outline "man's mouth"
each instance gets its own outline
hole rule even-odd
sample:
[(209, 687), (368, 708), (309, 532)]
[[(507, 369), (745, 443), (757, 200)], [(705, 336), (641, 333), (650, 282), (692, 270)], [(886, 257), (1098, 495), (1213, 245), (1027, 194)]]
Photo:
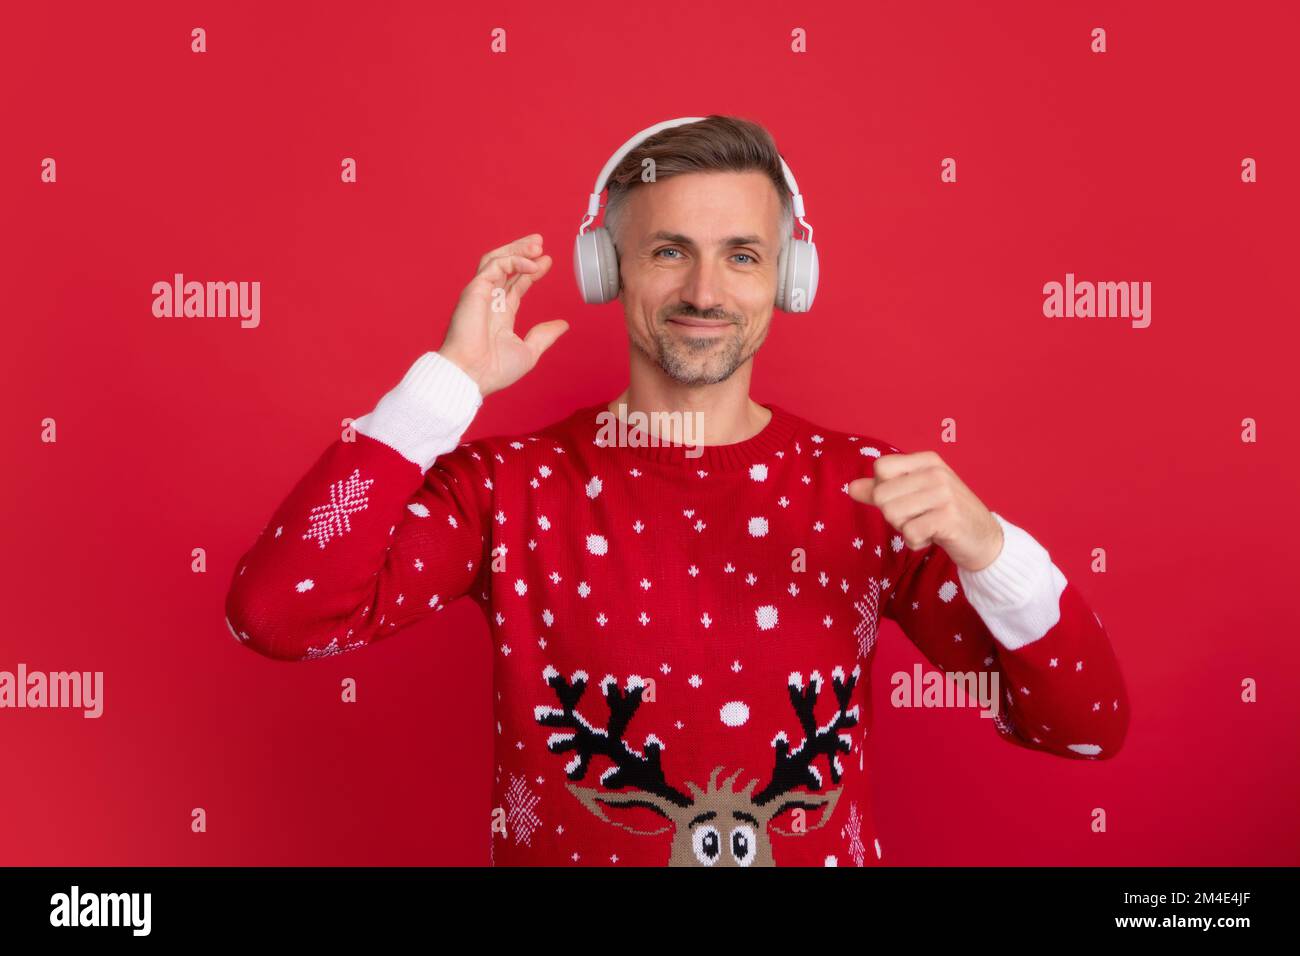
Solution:
[(681, 316), (668, 318), (668, 322), (692, 328), (710, 329), (721, 328), (731, 324), (730, 320), (713, 319), (709, 319)]

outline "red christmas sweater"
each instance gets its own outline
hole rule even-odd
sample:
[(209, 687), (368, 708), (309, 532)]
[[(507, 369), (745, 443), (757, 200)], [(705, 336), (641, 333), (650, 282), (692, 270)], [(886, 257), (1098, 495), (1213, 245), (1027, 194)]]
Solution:
[(938, 671), (997, 679), (995, 731), (1014, 744), (1082, 760), (1110, 757), (1124, 741), (1129, 714), (1123, 681), (1101, 621), (1031, 536), (994, 512), (1006, 535), (999, 558), (978, 573), (959, 568), (937, 544), (913, 552), (877, 509), (849, 498), (847, 482), (872, 473), (872, 458), (899, 450), (876, 438), (820, 428), (773, 404), (771, 421), (754, 437), (731, 445), (695, 446), (610, 441), (605, 403), (589, 406), (538, 432), (459, 442), (483, 399), (471, 378), (431, 351), (301, 477), (233, 571), (226, 621), (236, 640), (271, 659), (305, 661), (359, 649), (432, 617), (466, 594), (485, 612), (494, 651), (496, 736), (491, 858), (496, 865), (875, 865), (883, 858), (870, 807), (864, 740), (872, 728), (869, 685), (879, 619), (891, 618)]

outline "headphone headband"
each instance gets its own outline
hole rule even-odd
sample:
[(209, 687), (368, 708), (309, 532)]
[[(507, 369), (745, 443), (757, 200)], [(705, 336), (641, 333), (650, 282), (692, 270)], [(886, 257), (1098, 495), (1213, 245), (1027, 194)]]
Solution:
[[(617, 252), (608, 229), (604, 225), (587, 231), (601, 208), (600, 199), (615, 168), (644, 140), (664, 129), (702, 121), (707, 117), (683, 117), (661, 122), (642, 130), (626, 141), (604, 165), (589, 196), (587, 211), (578, 231), (574, 248), (574, 273), (583, 301), (589, 304), (603, 304), (619, 296), (620, 272)], [(812, 228), (803, 217), (805, 213), (803, 198), (790, 168), (778, 153), (785, 182), (792, 196), (793, 214), (805, 231), (804, 238), (782, 237), (780, 252), (776, 259), (776, 281), (775, 306), (787, 312), (806, 312), (811, 306), (818, 286), (819, 266)]]
[[(600, 208), (600, 196), (607, 186), (608, 180), (614, 170), (624, 158), (644, 140), (665, 129), (701, 121), (707, 117), (684, 117), (660, 122), (640, 131), (625, 142), (610, 158), (601, 169), (589, 198), (586, 219), (580, 228), (579, 235), (593, 221)], [(793, 207), (794, 217), (801, 220), (805, 213), (803, 201), (795, 177), (783, 158), (778, 155), (786, 184), (793, 197)], [(802, 224), (808, 229), (807, 223)]]

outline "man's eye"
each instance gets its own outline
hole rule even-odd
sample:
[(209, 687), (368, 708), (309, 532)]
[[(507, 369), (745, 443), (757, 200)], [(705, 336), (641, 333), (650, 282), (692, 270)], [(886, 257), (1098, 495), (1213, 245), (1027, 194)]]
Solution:
[(747, 254), (741, 253), (735, 255), (740, 256), (746, 259), (750, 260), (750, 262), (754, 261), (752, 257)]
[(667, 248), (659, 250), (656, 255), (666, 252), (673, 252), (675, 253), (679, 251), (673, 248)]

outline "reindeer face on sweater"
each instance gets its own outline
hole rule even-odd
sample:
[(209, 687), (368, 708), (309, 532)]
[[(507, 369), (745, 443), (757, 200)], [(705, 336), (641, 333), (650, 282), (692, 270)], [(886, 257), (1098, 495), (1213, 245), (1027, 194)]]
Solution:
[[(838, 708), (828, 722), (820, 727), (813, 712), (822, 687), (822, 676), (814, 670), (806, 688), (799, 673), (791, 674), (786, 685), (805, 737), (793, 751), (784, 730), (773, 737), (774, 764), (768, 784), (755, 794), (759, 779), (752, 779), (741, 789), (734, 788), (741, 769), (718, 781), (723, 765), (715, 766), (704, 788), (687, 780), (688, 795), (667, 782), (661, 762), (662, 742), (652, 734), (646, 737), (642, 752), (631, 749), (622, 738), (645, 693), (645, 682), (634, 674), (621, 692), (612, 674), (600, 682), (610, 714), (606, 728), (591, 725), (576, 709), (589, 681), (586, 672), (576, 671), (567, 682), (555, 668), (548, 666), (542, 676), (558, 697), (561, 706), (538, 705), (533, 714), (540, 725), (567, 728), (548, 737), (547, 746), (552, 753), (576, 753), (565, 767), (569, 789), (598, 819), (641, 836), (673, 832), (669, 866), (774, 866), (771, 834), (797, 837), (827, 824), (834, 811), (841, 789), (822, 793), (822, 775), (814, 761), (825, 755), (833, 784), (843, 776), (838, 754), (851, 751), (851, 739), (840, 732), (858, 724), (858, 708), (848, 706), (861, 669), (856, 666), (847, 680), (842, 668), (836, 667), (831, 678)], [(601, 775), (599, 789), (573, 783), (584, 778), (593, 755), (606, 755), (613, 765)], [(665, 819), (656, 829), (635, 826), (623, 819), (633, 807), (649, 810)], [(802, 822), (803, 826), (784, 826), (787, 814)]]

